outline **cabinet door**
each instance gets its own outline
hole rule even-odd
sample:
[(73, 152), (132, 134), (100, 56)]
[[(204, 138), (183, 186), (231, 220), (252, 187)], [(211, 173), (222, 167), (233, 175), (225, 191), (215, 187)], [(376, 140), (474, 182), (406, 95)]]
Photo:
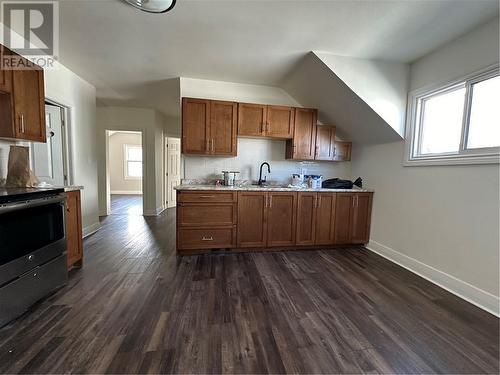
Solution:
[(265, 129), (267, 118), (267, 106), (265, 105), (242, 103), (238, 103), (238, 135), (243, 136), (261, 136), (265, 135)]
[(297, 221), (296, 244), (299, 245), (314, 245), (315, 241), (316, 225), (316, 215), (317, 193), (305, 192), (298, 192), (297, 213)]
[(209, 145), (210, 131), (210, 100), (183, 98), (182, 109), (182, 154), (210, 154), (210, 143)]
[(215, 101), (211, 101), (210, 108), (210, 114), (211, 118), (210, 125), (210, 153), (214, 155), (229, 156), (237, 156), (237, 103), (231, 102)]
[(291, 246), (295, 245), (296, 217), (296, 204), (297, 194), (295, 193), (281, 192), (270, 192), (268, 200), (268, 238), (267, 245), (268, 247), (279, 246)]
[(37, 66), (33, 66), (32, 68), (24, 70), (12, 70), (14, 101), (14, 118), (16, 134), (16, 138), (40, 142), (46, 142), (45, 109), (44, 103), (45, 99), (44, 94), (44, 85), (43, 70)]
[(82, 260), (83, 254), (82, 233), (81, 210), (80, 190), (66, 193), (66, 201), (65, 205), (66, 211), (65, 216), (65, 220), (67, 247), (67, 263), (69, 268)]
[(330, 161), (334, 159), (335, 151), (335, 127), (331, 126), (317, 126), (316, 131), (316, 145), (315, 160), (321, 160)]
[(351, 159), (351, 153), (352, 143), (350, 142), (343, 142), (337, 141), (339, 142), (335, 142), (335, 153), (334, 160), (337, 161), (350, 161)]
[(335, 243), (335, 223), (336, 201), (336, 193), (318, 193), (318, 197), (316, 213), (316, 223), (315, 244), (320, 245), (330, 245)]
[(354, 202), (352, 210), (351, 221), (351, 243), (356, 244), (364, 244), (368, 243), (369, 239), (371, 215), (371, 209), (372, 193), (354, 193), (353, 200)]
[(259, 192), (239, 192), (238, 197), (238, 230), (237, 239), (238, 247), (244, 248), (261, 247), (265, 247), (267, 242), (267, 194)]
[(288, 142), (287, 149), (287, 158), (291, 159), (306, 160), (314, 160), (315, 154), (316, 130), (316, 125), (317, 113), (315, 109), (296, 108), (295, 110), (294, 133), (293, 140)]
[(335, 226), (334, 230), (335, 234), (335, 244), (349, 244), (351, 241), (350, 234), (351, 218), (353, 202), (353, 193), (337, 193), (335, 215)]
[(267, 113), (266, 136), (277, 138), (282, 138), (289, 139), (293, 137), (294, 115), (294, 108), (290, 107), (280, 106), (267, 106)]
[[(6, 92), (7, 93), (11, 93), (12, 91), (12, 71), (10, 70), (6, 70), (3, 68), (3, 64), (0, 64), (0, 91)], [(5, 47), (1, 45), (0, 46), (0, 57), (4, 55), (4, 53), (6, 57), (12, 53)]]

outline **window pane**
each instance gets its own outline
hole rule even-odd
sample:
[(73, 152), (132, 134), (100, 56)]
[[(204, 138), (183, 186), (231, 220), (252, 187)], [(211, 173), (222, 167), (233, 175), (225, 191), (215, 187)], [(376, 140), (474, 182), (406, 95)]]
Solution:
[(473, 85), (471, 111), (470, 115), (469, 130), (467, 141), (467, 148), (479, 148), (500, 146), (500, 107), (499, 103), (500, 93), (500, 77), (499, 76), (477, 83)]
[(453, 91), (431, 97), (425, 100), (425, 104), (422, 122), (420, 154), (428, 154), (441, 153), (458, 152), (460, 143), (465, 95), (465, 88), (460, 88)]
[(127, 160), (134, 161), (142, 161), (142, 148), (140, 147), (127, 147)]
[(128, 163), (127, 161), (127, 173), (128, 177), (142, 177), (142, 162), (133, 162), (129, 161)]

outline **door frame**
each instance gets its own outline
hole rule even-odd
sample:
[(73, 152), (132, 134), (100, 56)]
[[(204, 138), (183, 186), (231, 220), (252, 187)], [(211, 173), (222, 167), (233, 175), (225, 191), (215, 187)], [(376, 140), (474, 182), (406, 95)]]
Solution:
[[(168, 175), (167, 177), (168, 169), (168, 139), (170, 138), (179, 139), (179, 147), (180, 145), (179, 154), (180, 154), (179, 161), (179, 175), (182, 180), (182, 150), (181, 152), (182, 144), (182, 138), (177, 136), (171, 136), (165, 135), (163, 139), (163, 174), (164, 178), (163, 179), (163, 202), (165, 209), (169, 208), (168, 206), (168, 194), (167, 190), (169, 185), (168, 184)], [(176, 207), (174, 206), (170, 208)]]
[(72, 147), (72, 131), (73, 127), (72, 114), (72, 107), (63, 104), (55, 100), (46, 97), (44, 103), (44, 107), (46, 104), (58, 107), (61, 109), (62, 133), (63, 171), (64, 179), (64, 183), (67, 187), (73, 185), (74, 181), (74, 171)]
[(142, 216), (146, 216), (144, 212), (144, 208), (146, 207), (146, 199), (148, 195), (146, 191), (147, 167), (146, 147), (144, 147), (145, 143), (145, 130), (137, 128), (139, 129), (116, 130), (116, 129), (104, 129), (105, 139), (105, 170), (106, 182), (105, 186), (106, 206), (106, 216), (112, 215), (111, 206), (111, 199), (110, 176), (110, 167), (109, 144), (110, 134), (111, 132), (134, 133), (139, 133), (141, 136), (142, 158), (143, 158), (142, 165), (142, 182), (141, 180), (142, 188)]

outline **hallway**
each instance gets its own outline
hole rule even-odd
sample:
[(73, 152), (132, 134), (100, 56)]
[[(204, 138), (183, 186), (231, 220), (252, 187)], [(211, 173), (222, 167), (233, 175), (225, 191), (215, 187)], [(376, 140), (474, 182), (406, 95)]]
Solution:
[(113, 194), (111, 197), (111, 215), (143, 215), (143, 195), (117, 195)]

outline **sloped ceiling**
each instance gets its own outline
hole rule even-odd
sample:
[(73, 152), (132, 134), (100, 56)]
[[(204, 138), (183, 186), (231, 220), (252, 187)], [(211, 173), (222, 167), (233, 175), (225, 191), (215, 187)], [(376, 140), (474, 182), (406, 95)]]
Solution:
[(315, 55), (326, 65), (331, 69), (334, 74), (338, 77), (368, 105), (396, 131), (400, 136), (404, 137), (407, 97), (410, 74), (410, 68), (409, 64), (376, 60), (359, 59), (333, 55), (329, 53), (314, 52)]
[(336, 125), (338, 134), (340, 138), (363, 144), (376, 144), (392, 142), (402, 139), (399, 133), (392, 127), (341, 79), (312, 51), (304, 57), (289, 76), (284, 80), (282, 87), (293, 97), (304, 106), (319, 108), (319, 121), (325, 124)]

